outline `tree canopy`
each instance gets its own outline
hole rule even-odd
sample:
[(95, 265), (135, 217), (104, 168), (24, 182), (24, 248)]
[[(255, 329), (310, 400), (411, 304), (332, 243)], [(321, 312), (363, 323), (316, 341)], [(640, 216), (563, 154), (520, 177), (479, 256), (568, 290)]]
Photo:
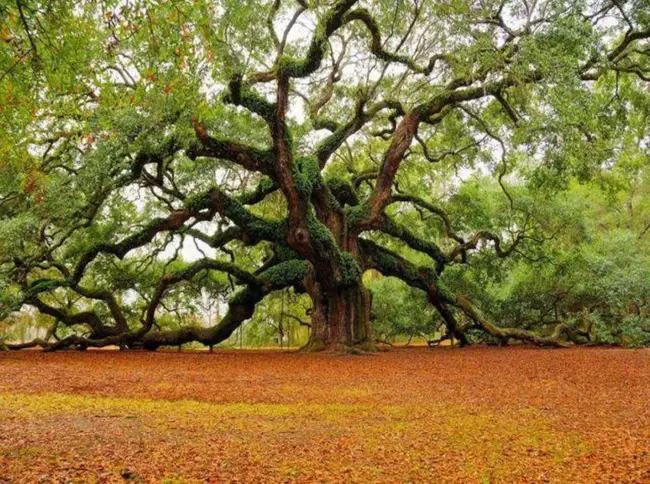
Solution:
[[(58, 1), (21, 0), (0, 3), (0, 301), (3, 318), (30, 306), (52, 320), (46, 338), (7, 347), (43, 346), (49, 349), (115, 345), (149, 348), (195, 342), (212, 346), (228, 338), (270, 293), (288, 289), (307, 295), (309, 308), (291, 316), (311, 329), (306, 349), (372, 350), (373, 324), (400, 323), (421, 305), (414, 326), (444, 325), (446, 334), (464, 344), (482, 340), (503, 343), (514, 340), (554, 346), (591, 342), (648, 344), (647, 304), (650, 293), (650, 177), (648, 119), (650, 112), (650, 11), (645, 0), (418, 0), (389, 2), (345, 0)], [(371, 269), (400, 280), (420, 294), (375, 281), (380, 315), (362, 275)], [(229, 301), (221, 319), (204, 324), (197, 305), (207, 299)], [(405, 295), (391, 304), (391, 290)], [(391, 320), (389, 310), (408, 312)]]

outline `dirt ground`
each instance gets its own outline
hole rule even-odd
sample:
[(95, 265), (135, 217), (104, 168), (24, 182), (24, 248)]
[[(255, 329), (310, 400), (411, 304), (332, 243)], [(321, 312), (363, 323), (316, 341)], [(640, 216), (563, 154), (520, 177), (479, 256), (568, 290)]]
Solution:
[(650, 350), (594, 349), (543, 350), (528, 348), (395, 349), (375, 356), (340, 356), (271, 352), (159, 353), (90, 351), (83, 353), (0, 352), (0, 482), (266, 482), (650, 482)]

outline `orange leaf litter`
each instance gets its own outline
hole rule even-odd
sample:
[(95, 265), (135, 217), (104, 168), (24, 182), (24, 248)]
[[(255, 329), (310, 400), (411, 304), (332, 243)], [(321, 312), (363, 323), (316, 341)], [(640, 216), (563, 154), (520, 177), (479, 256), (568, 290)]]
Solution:
[(425, 349), (399, 349), (364, 357), (253, 351), (202, 353), (88, 351), (84, 353), (0, 352), (0, 482), (391, 482), (650, 482), (650, 350), (594, 349), (545, 350), (517, 347), (513, 348)]

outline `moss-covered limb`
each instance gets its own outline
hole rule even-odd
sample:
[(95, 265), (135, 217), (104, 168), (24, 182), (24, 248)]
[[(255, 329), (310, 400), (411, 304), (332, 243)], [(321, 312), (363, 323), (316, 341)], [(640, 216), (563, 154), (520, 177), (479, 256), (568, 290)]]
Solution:
[(271, 150), (263, 150), (228, 140), (217, 139), (209, 135), (201, 123), (196, 118), (193, 122), (195, 132), (200, 141), (200, 144), (195, 144), (187, 150), (187, 156), (192, 159), (199, 157), (208, 157), (228, 160), (241, 166), (249, 170), (269, 175), (273, 173), (273, 165), (274, 157)]
[(369, 169), (371, 170), (364, 171), (356, 175), (353, 180), (353, 184), (354, 188), (358, 190), (362, 183), (367, 182), (374, 179), (378, 179), (379, 173), (376, 169)]
[(298, 259), (281, 262), (267, 269), (258, 275), (257, 278), (261, 282), (263, 289), (267, 293), (287, 287), (301, 285), (304, 279), (312, 269), (310, 264), (306, 261)]
[(438, 275), (435, 270), (428, 268), (418, 267), (391, 250), (387, 249), (372, 241), (367, 239), (359, 239), (359, 246), (365, 269), (373, 268), (377, 270), (386, 276), (392, 276), (400, 279), (409, 285), (422, 290), (428, 293), (431, 286), (435, 285)]
[[(392, 62), (404, 65), (416, 73), (427, 75), (431, 73), (438, 61), (449, 59), (446, 54), (438, 54), (431, 57), (426, 66), (419, 66), (412, 57), (389, 52), (384, 49), (384, 43), (382, 42), (380, 29), (376, 21), (366, 9), (358, 8), (345, 14), (343, 20), (345, 24), (354, 20), (362, 22), (370, 33), (371, 37), (371, 43), (370, 50), (376, 57), (386, 62)], [(419, 14), (420, 10), (415, 11)]]
[(332, 57), (332, 67), (327, 79), (325, 86), (320, 95), (316, 100), (312, 101), (309, 97), (304, 95), (297, 91), (295, 92), (303, 98), (309, 107), (309, 113), (314, 129), (326, 129), (333, 132), (337, 130), (339, 126), (338, 122), (331, 119), (326, 119), (319, 115), (324, 106), (327, 105), (332, 98), (335, 84), (341, 79), (341, 71), (342, 63), (346, 53), (348, 44), (347, 38), (341, 38), (341, 49), (336, 58)]
[(229, 88), (223, 98), (224, 102), (244, 107), (250, 111), (258, 115), (264, 119), (269, 126), (273, 126), (276, 120), (277, 106), (275, 103), (271, 103), (260, 94), (252, 88), (249, 84), (245, 83), (240, 75), (235, 75), (229, 83)]
[(531, 343), (540, 346), (565, 347), (571, 344), (566, 338), (571, 336), (567, 326), (563, 323), (557, 325), (553, 332), (550, 336), (543, 336), (539, 335), (534, 332), (523, 329), (497, 326), (489, 322), (481, 313), (478, 309), (474, 307), (468, 299), (463, 296), (457, 296), (453, 297), (448, 297), (449, 303), (458, 308), (469, 318), (475, 323), (476, 327), (493, 337), (505, 343), (510, 339)]
[(114, 244), (106, 243), (99, 243), (92, 247), (81, 256), (72, 274), (71, 279), (74, 283), (80, 281), (86, 268), (100, 253), (104, 253), (114, 255), (119, 258), (123, 258), (127, 253), (152, 241), (158, 233), (168, 231), (175, 231), (179, 229), (191, 218), (198, 215), (199, 211), (204, 207), (192, 206), (188, 206), (186, 209), (173, 211), (166, 217), (162, 217), (156, 218), (149, 222), (143, 229), (119, 242)]
[(367, 205), (363, 202), (359, 204), (345, 207), (346, 219), (348, 227), (348, 232), (356, 234), (360, 233), (362, 229), (369, 230), (374, 229), (377, 224), (370, 225), (362, 225), (368, 218), (369, 211)]
[(301, 157), (296, 160), (293, 167), (293, 176), (296, 189), (299, 194), (302, 198), (304, 204), (309, 210), (309, 203), (311, 203), (319, 220), (325, 224), (333, 234), (334, 238), (338, 238), (344, 226), (342, 204), (334, 192), (334, 190), (345, 184), (345, 181), (340, 179), (334, 180), (324, 180), (321, 174), (319, 165), (314, 157)]
[(318, 24), (307, 54), (304, 59), (298, 60), (285, 57), (278, 60), (278, 68), (285, 72), (291, 77), (305, 77), (316, 71), (320, 65), (324, 56), (327, 39), (337, 30), (344, 25), (354, 21), (359, 21), (363, 23), (371, 34), (371, 52), (377, 57), (387, 62), (393, 62), (403, 64), (416, 73), (427, 75), (431, 73), (438, 61), (449, 59), (447, 55), (443, 54), (434, 55), (429, 60), (426, 66), (418, 66), (411, 57), (389, 52), (384, 49), (379, 27), (377, 23), (367, 10), (361, 8), (353, 11), (348, 10), (357, 2), (354, 0), (340, 0), (324, 16)]
[(58, 288), (63, 287), (70, 287), (71, 283), (65, 279), (38, 279), (29, 284), (24, 290), (23, 299), (26, 300), (36, 297), (40, 294), (46, 292), (52, 291)]
[(514, 252), (524, 236), (520, 233), (515, 236), (509, 247), (503, 248), (501, 238), (497, 235), (488, 231), (479, 231), (473, 234), (471, 239), (455, 247), (449, 255), (449, 260), (454, 260), (459, 255), (464, 255), (466, 251), (474, 249), (477, 247), (479, 242), (488, 240), (493, 242), (495, 251), (500, 258), (504, 258), (510, 255)]
[(310, 199), (313, 191), (324, 186), (319, 167), (315, 159), (309, 156), (296, 158), (291, 168), (296, 191), (300, 194), (302, 199), (306, 201)]
[(461, 244), (465, 244), (465, 240), (453, 230), (450, 218), (443, 209), (430, 203), (419, 197), (403, 194), (394, 194), (391, 198), (391, 202), (404, 202), (413, 204), (426, 210), (439, 217), (443, 223), (446, 235), (455, 240)]
[(322, 186), (315, 190), (312, 195), (311, 201), (314, 207), (317, 216), (329, 229), (332, 232), (340, 247), (345, 249), (344, 239), (347, 232), (347, 227), (345, 219), (344, 204), (353, 200), (348, 197), (347, 201), (344, 193), (335, 194), (328, 183), (326, 181)]
[(449, 261), (447, 257), (435, 243), (423, 239), (415, 235), (407, 228), (397, 223), (387, 216), (383, 216), (376, 229), (386, 234), (396, 238), (404, 242), (411, 248), (415, 250), (426, 254), (436, 261), (437, 269), (440, 273), (444, 267)]
[(137, 347), (141, 346), (145, 349), (152, 351), (165, 346), (178, 346), (189, 343), (196, 342), (209, 346), (213, 346), (227, 339), (239, 326), (244, 321), (252, 317), (254, 311), (242, 306), (236, 306), (228, 311), (226, 315), (219, 324), (209, 327), (189, 326), (173, 330), (155, 331), (148, 333), (138, 341), (134, 342), (133, 346)]
[(230, 227), (222, 231), (218, 231), (211, 235), (206, 234), (198, 229), (190, 227), (182, 229), (180, 233), (186, 234), (198, 240), (200, 240), (212, 248), (219, 248), (223, 247), (230, 242), (234, 240), (242, 240), (244, 237), (244, 232), (241, 228), (234, 226), (236, 227)]
[(270, 178), (263, 178), (254, 189), (243, 193), (238, 196), (237, 199), (242, 205), (253, 205), (262, 201), (270, 194), (276, 191), (280, 187)]
[(308, 213), (306, 219), (306, 226), (308, 231), (312, 254), (316, 259), (316, 254), (320, 259), (331, 260), (333, 259), (333, 254), (340, 252), (336, 241), (332, 233), (317, 217), (312, 208)]
[(274, 257), (276, 262), (272, 265), (280, 264), (279, 263), (302, 258), (294, 250), (287, 246), (282, 244), (277, 244), (273, 246)]
[(375, 103), (366, 109), (366, 99), (362, 97), (357, 99), (354, 116), (347, 123), (337, 126), (333, 133), (327, 137), (317, 145), (315, 153), (321, 170), (326, 164), (332, 154), (351, 136), (356, 133), (383, 110), (390, 109), (397, 115), (404, 115), (404, 110), (401, 104), (395, 101), (383, 101)]
[(309, 259), (314, 265), (318, 272), (321, 283), (328, 289), (352, 284), (360, 278), (362, 272), (358, 263), (350, 253), (341, 250), (333, 234), (316, 216), (312, 209), (307, 215), (307, 229), (309, 233), (310, 247)]
[(332, 119), (328, 119), (321, 117), (316, 119), (312, 119), (312, 125), (315, 130), (327, 130), (333, 133), (340, 128), (340, 123)]
[(307, 53), (303, 59), (296, 59), (285, 56), (279, 58), (277, 64), (277, 70), (290, 77), (299, 78), (308, 76), (317, 70), (320, 66), (325, 54), (327, 46), (327, 39), (344, 24), (343, 19), (344, 15), (358, 0), (338, 0), (323, 16), (318, 23), (309, 46)]
[(341, 207), (346, 205), (355, 206), (359, 204), (359, 198), (355, 188), (353, 186), (348, 180), (340, 177), (329, 177), (325, 182), (332, 195)]
[(227, 195), (218, 189), (214, 188), (209, 191), (209, 206), (217, 212), (229, 219), (245, 232), (254, 240), (265, 240), (276, 243), (284, 243), (286, 239), (287, 229), (287, 225), (286, 221), (269, 221), (255, 215), (245, 208), (243, 204), (234, 198)]
[[(228, 92), (224, 96), (224, 102), (244, 107), (263, 118), (270, 129), (273, 145), (271, 152), (256, 152), (257, 158), (255, 159), (246, 155), (241, 156), (242, 162), (246, 163), (249, 168), (269, 175), (280, 187), (287, 198), (290, 214), (295, 213), (299, 205), (296, 201), (296, 196), (291, 175), (292, 157), (292, 143), (291, 134), (285, 120), (288, 98), (289, 85), (287, 76), (277, 76), (277, 98), (275, 103), (271, 103), (249, 85), (243, 81), (241, 75), (236, 75), (230, 80)], [(207, 134), (198, 132), (200, 138), (207, 141)]]
[(246, 320), (252, 317), (256, 306), (270, 292), (294, 285), (301, 285), (310, 269), (309, 264), (301, 260), (293, 260), (278, 264), (264, 271), (255, 278), (254, 282), (243, 288), (230, 299), (228, 312), (218, 324), (209, 328), (197, 327), (187, 327), (176, 330), (147, 332), (137, 339), (137, 343), (148, 349), (155, 349), (161, 346), (174, 346), (191, 342), (199, 342), (210, 346), (220, 343), (226, 339)]
[(456, 338), (467, 343), (467, 339), (464, 334), (466, 329), (459, 325), (449, 307), (454, 307), (460, 310), (474, 323), (476, 328), (481, 330), (488, 334), (505, 342), (509, 339), (513, 339), (530, 343), (541, 346), (551, 346), (560, 347), (567, 346), (568, 342), (564, 337), (570, 335), (567, 326), (563, 324), (557, 326), (551, 336), (542, 336), (530, 331), (514, 328), (502, 328), (491, 323), (463, 296), (456, 296), (441, 286), (434, 271), (418, 268), (398, 255), (384, 248), (369, 240), (361, 239), (359, 244), (362, 249), (365, 264), (367, 268), (374, 268), (385, 275), (397, 277), (413, 287), (424, 290), (429, 295), (429, 300), (440, 313), (450, 331), (454, 333)]
[(283, 243), (286, 238), (287, 225), (285, 221), (268, 221), (255, 215), (247, 209), (244, 206), (239, 200), (226, 194), (217, 187), (214, 187), (209, 190), (197, 196), (190, 198), (186, 201), (187, 210), (195, 214), (207, 211), (208, 218), (217, 213), (229, 219), (234, 223), (253, 240), (265, 240), (277, 243)]
[(123, 327), (105, 325), (97, 314), (93, 311), (84, 311), (76, 313), (71, 313), (66, 310), (49, 305), (36, 296), (24, 302), (33, 306), (43, 314), (51, 316), (55, 318), (67, 326), (82, 325), (88, 326), (92, 332), (92, 337), (97, 338), (101, 338), (122, 333), (124, 331)]
[(107, 290), (95, 289), (86, 288), (78, 284), (73, 287), (75, 291), (85, 297), (91, 299), (100, 300), (104, 302), (108, 308), (115, 322), (115, 327), (118, 332), (123, 332), (128, 330), (128, 324), (125, 316), (113, 293)]
[(214, 259), (200, 259), (179, 270), (166, 274), (163, 278), (163, 284), (165, 288), (184, 280), (190, 280), (200, 272), (206, 270), (213, 270), (228, 273), (235, 277), (239, 282), (250, 285), (259, 285), (261, 282), (254, 275), (232, 263), (227, 262)]
[(365, 99), (358, 99), (356, 104), (354, 117), (346, 123), (338, 126), (336, 130), (317, 145), (315, 152), (319, 167), (322, 169), (326, 164), (332, 154), (352, 135), (357, 132), (373, 117), (364, 111)]
[(386, 276), (392, 276), (400, 279), (412, 287), (420, 289), (426, 293), (429, 301), (438, 311), (443, 319), (448, 330), (463, 345), (469, 344), (465, 331), (457, 321), (453, 313), (449, 308), (438, 284), (438, 276), (434, 270), (416, 266), (399, 255), (369, 240), (360, 239), (359, 243), (366, 268), (374, 268)]
[(274, 242), (284, 242), (286, 235), (286, 224), (281, 222), (269, 222), (254, 215), (244, 208), (241, 203), (221, 192), (216, 187), (197, 196), (189, 198), (185, 201), (185, 208), (181, 210), (176, 210), (166, 217), (155, 218), (138, 232), (117, 243), (99, 243), (89, 249), (81, 256), (70, 277), (65, 279), (44, 279), (36, 281), (28, 285), (25, 291), (25, 299), (33, 298), (44, 292), (50, 291), (60, 287), (72, 287), (79, 283), (90, 263), (101, 253), (110, 254), (122, 259), (130, 251), (150, 243), (158, 233), (169, 231), (178, 231), (183, 229), (186, 222), (193, 217), (208, 220), (218, 213), (230, 219), (242, 229), (253, 236), (257, 240), (268, 240)]

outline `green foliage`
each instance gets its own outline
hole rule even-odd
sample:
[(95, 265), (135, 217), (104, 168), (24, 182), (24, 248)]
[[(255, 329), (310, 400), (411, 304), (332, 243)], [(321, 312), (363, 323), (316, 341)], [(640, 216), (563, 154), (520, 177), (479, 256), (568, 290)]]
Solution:
[(322, 185), (322, 180), (319, 167), (316, 161), (313, 157), (301, 157), (296, 159), (293, 168), (294, 183), (297, 190), (305, 199), (309, 199), (309, 198), (314, 190)]
[(277, 265), (267, 270), (260, 275), (266, 285), (270, 288), (281, 288), (285, 286), (300, 282), (306, 275), (308, 271), (308, 264), (303, 260), (288, 260)]
[(382, 277), (373, 280), (368, 284), (373, 296), (373, 328), (379, 337), (387, 341), (393, 341), (398, 337), (432, 339), (440, 329), (442, 322), (439, 316), (428, 306), (424, 292), (411, 288), (399, 280), (391, 277)]
[[(307, 343), (309, 332), (309, 327), (300, 324), (309, 321), (309, 317), (305, 311), (312, 305), (307, 295), (298, 295), (290, 290), (275, 292), (266, 297), (256, 308), (254, 315), (248, 322), (243, 325), (243, 337), (241, 343), (245, 346), (285, 346), (300, 347)], [(237, 346), (240, 342), (240, 334), (235, 334), (230, 338), (229, 343)]]
[(552, 200), (536, 199), (538, 216), (546, 212), (555, 226), (548, 229), (556, 234), (539, 248), (533, 240), (523, 244), (521, 255), (496, 263), (494, 257), (486, 253), (474, 258), (470, 268), (451, 267), (444, 274), (443, 280), (453, 291), (467, 294), (479, 301), (491, 320), (505, 326), (535, 329), (550, 333), (557, 324), (566, 323), (577, 330), (585, 332), (593, 343), (635, 346), (648, 344), (650, 317), (647, 306), (650, 289), (650, 253), (644, 230), (649, 216), (643, 195), (648, 188), (645, 175), (631, 187), (618, 191), (612, 199), (611, 186), (605, 192), (595, 181), (587, 185), (572, 184), (572, 189)]

